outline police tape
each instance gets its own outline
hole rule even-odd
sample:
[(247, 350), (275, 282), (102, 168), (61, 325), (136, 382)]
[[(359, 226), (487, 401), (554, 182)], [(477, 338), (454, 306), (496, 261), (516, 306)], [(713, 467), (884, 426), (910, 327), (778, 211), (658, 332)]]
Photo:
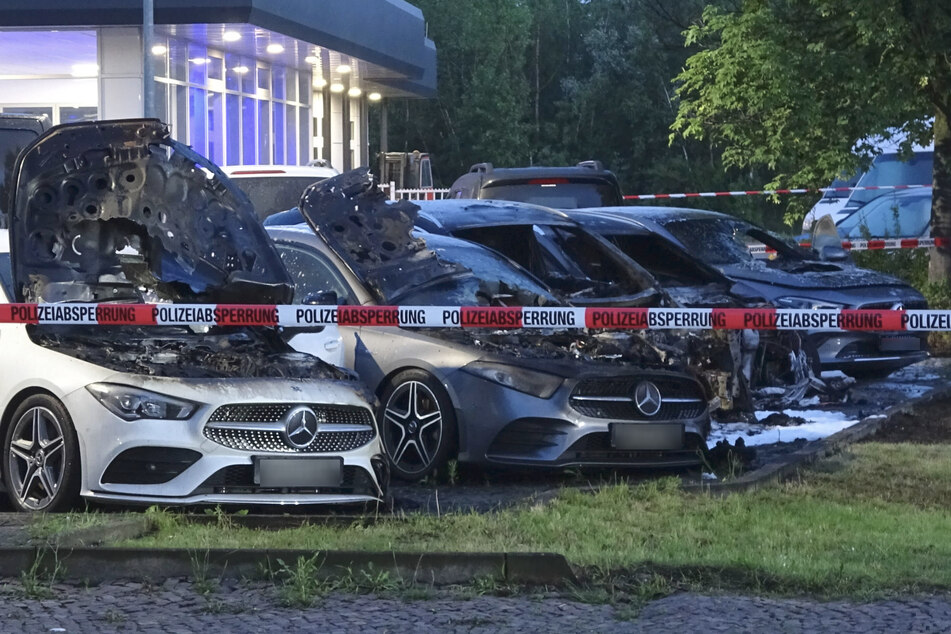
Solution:
[[(843, 249), (851, 251), (859, 251), (926, 248), (937, 247), (951, 247), (951, 239), (939, 237), (932, 238), (871, 238), (867, 240), (843, 240), (841, 244)], [(749, 250), (751, 254), (771, 254), (777, 252), (773, 249), (759, 243), (758, 245), (750, 245)], [(799, 246), (807, 248), (811, 246), (811, 242), (800, 242)]]
[(327, 306), (291, 305), (133, 304), (52, 303), (48, 304), (0, 304), (0, 323), (60, 325), (64, 324), (109, 326), (132, 325), (157, 326), (263, 326), (297, 328), (334, 325), (357, 327), (530, 329), (535, 330), (558, 329), (661, 330), (667, 329), (690, 330), (805, 330), (828, 331), (951, 331), (951, 310), (887, 310), (760, 308), (580, 308), (452, 306)]
[(672, 193), (629, 195), (622, 196), (626, 200), (644, 200), (667, 199), (702, 198), (740, 196), (767, 195), (794, 194), (810, 194), (834, 192), (845, 192), (883, 190), (904, 190), (911, 189), (932, 188), (933, 184), (918, 184), (920, 185), (864, 186), (842, 187), (804, 188), (792, 188), (768, 190), (746, 190)]
[[(866, 240), (842, 240), (842, 248), (848, 251), (881, 251), (891, 249), (927, 249), (933, 247), (951, 247), (951, 238), (870, 238)], [(772, 249), (763, 244), (752, 244), (749, 252), (755, 255), (763, 253), (776, 253), (776, 249)], [(812, 242), (800, 242), (799, 246), (808, 248), (812, 246)]]

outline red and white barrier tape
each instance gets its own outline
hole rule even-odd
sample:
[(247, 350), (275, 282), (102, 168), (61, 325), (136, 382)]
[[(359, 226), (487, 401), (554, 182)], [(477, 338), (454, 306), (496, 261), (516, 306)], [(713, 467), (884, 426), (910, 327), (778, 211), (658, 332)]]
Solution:
[(835, 192), (843, 192), (881, 190), (900, 190), (924, 188), (932, 188), (931, 184), (917, 185), (872, 186), (854, 187), (797, 188), (766, 190), (750, 190), (728, 191), (698, 192), (651, 194), (631, 195), (622, 196), (626, 200), (680, 199), (698, 197), (702, 198), (713, 197), (789, 194), (805, 194)]
[[(853, 251), (907, 249), (938, 247), (951, 247), (951, 238), (874, 238), (867, 240), (845, 240), (841, 243), (843, 249)], [(749, 249), (751, 254), (775, 253), (776, 251), (763, 245), (751, 245)], [(803, 242), (798, 245), (808, 248), (812, 244), (808, 242)]]
[(74, 304), (0, 304), (0, 323), (39, 324), (261, 326), (303, 327), (324, 325), (453, 328), (528, 329), (559, 329), (582, 328), (627, 330), (670, 329), (876, 331), (951, 331), (951, 310), (745, 309), (661, 308), (562, 308), (451, 306), (326, 306), (292, 305)]

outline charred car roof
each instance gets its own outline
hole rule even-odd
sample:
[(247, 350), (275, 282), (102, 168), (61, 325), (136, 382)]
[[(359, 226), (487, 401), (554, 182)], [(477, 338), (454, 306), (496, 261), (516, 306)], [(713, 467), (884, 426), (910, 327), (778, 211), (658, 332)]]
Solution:
[(430, 201), (415, 201), (419, 208), (417, 226), (428, 230), (451, 231), (474, 227), (528, 225), (538, 224), (551, 225), (577, 225), (565, 213), (549, 208), (526, 203), (493, 200), (445, 199)]
[(16, 300), (29, 302), (96, 301), (152, 302), (167, 301), (241, 303), (288, 303), (293, 298), (293, 284), (245, 196), (211, 162), (170, 137), (168, 128), (158, 120), (131, 119), (105, 122), (89, 122), (56, 126), (26, 148), (18, 157), (13, 174), (15, 189), (11, 223), (11, 257)]

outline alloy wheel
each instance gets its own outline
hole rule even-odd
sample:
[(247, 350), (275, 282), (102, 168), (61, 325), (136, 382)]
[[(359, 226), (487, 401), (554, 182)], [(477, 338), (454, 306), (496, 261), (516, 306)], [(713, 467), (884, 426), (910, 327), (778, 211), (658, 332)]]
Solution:
[(63, 482), (66, 465), (65, 439), (62, 421), (49, 408), (36, 406), (25, 411), (15, 423), (8, 447), (8, 466), (10, 477), (8, 486), (23, 508), (36, 511), (43, 510), (51, 504)]
[(420, 381), (408, 381), (399, 385), (390, 396), (384, 408), (384, 441), (392, 462), (404, 472), (421, 474), (429, 470), (436, 458), (443, 436), (443, 415), (436, 396), (430, 388)]

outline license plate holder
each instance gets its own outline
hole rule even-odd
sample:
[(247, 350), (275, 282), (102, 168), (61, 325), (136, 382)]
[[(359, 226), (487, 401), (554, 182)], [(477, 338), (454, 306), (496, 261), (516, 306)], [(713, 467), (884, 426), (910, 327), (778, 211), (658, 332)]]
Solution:
[(684, 445), (684, 425), (673, 423), (611, 423), (609, 427), (611, 436), (611, 445), (614, 449), (623, 450), (640, 450), (649, 451), (682, 449)]
[(337, 487), (341, 486), (343, 479), (343, 458), (292, 458), (270, 457), (255, 457), (253, 461), (254, 465), (254, 483), (264, 488), (318, 488)]

